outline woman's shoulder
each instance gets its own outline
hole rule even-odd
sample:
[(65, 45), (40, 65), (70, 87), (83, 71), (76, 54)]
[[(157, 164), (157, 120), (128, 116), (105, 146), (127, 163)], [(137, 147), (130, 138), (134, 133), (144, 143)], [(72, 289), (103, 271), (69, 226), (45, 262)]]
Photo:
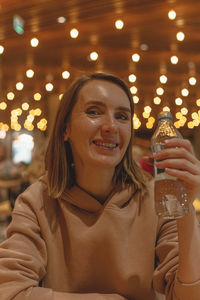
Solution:
[(16, 199), (14, 208), (13, 213), (22, 212), (24, 212), (28, 210), (38, 211), (39, 210), (43, 207), (46, 200), (49, 196), (48, 197), (48, 192), (46, 180), (46, 176), (45, 175), (41, 177), (38, 180), (32, 184), (23, 192)]

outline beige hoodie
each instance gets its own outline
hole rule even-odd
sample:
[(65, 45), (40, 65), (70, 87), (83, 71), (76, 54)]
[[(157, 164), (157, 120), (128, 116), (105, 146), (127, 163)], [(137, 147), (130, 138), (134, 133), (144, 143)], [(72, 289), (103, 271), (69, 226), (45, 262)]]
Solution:
[(178, 250), (176, 221), (170, 221), (159, 223), (154, 211), (153, 196), (153, 190), (151, 186), (149, 193), (142, 200), (139, 192), (134, 192), (132, 187), (119, 193), (113, 193), (102, 206), (98, 201), (76, 186), (65, 192), (58, 200), (48, 197), (46, 184), (44, 177), (31, 186), (17, 198), (12, 221), (8, 229), (8, 239), (0, 245), (0, 300), (6, 300), (41, 300), (121, 300), (125, 299), (134, 300), (154, 300), (158, 299), (154, 289), (161, 293), (166, 293), (166, 300), (200, 300), (200, 281), (193, 284), (181, 284), (176, 278), (176, 273), (178, 261)]

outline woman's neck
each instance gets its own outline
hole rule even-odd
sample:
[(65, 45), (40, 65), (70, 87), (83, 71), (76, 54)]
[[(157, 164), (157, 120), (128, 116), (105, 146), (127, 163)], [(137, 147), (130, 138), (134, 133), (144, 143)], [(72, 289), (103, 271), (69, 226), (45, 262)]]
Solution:
[(114, 187), (114, 185), (112, 181), (113, 176), (113, 172), (111, 172), (103, 170), (102, 172), (98, 168), (98, 172), (95, 168), (95, 170), (84, 170), (83, 172), (79, 172), (79, 174), (76, 174), (77, 181), (77, 185), (82, 189), (99, 201), (102, 205), (104, 203), (112, 191)]

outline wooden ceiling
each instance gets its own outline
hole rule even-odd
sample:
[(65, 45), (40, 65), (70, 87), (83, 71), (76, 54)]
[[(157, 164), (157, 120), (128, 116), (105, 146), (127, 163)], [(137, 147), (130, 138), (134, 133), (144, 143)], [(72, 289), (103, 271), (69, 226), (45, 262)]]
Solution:
[[(141, 99), (135, 106), (135, 111), (142, 124), (137, 131), (138, 135), (151, 135), (156, 125), (151, 130), (146, 128), (147, 119), (143, 118), (142, 114), (146, 105), (151, 106), (152, 110), (150, 116), (156, 117), (158, 113), (165, 105), (169, 106), (176, 121), (175, 114), (183, 107), (188, 108), (187, 121), (181, 130), (185, 136), (190, 136), (198, 127), (188, 130), (187, 123), (193, 120), (191, 114), (200, 110), (195, 101), (200, 97), (200, 0), (194, 0), (98, 0), (31, 0), (27, 1), (17, 0), (0, 0), (0, 45), (4, 46), (4, 51), (0, 57), (0, 102), (5, 101), (7, 105), (6, 110), (0, 110), (0, 122), (10, 125), (11, 110), (20, 107), (26, 101), (29, 105), (29, 110), (23, 112), (18, 121), (21, 127), (30, 109), (39, 108), (43, 111), (41, 116), (35, 117), (33, 124), (37, 129), (37, 122), (42, 118), (49, 118), (47, 106), (49, 95), (54, 95), (57, 100), (59, 94), (64, 92), (71, 81), (79, 74), (84, 72), (105, 71), (116, 74), (126, 81), (129, 85), (138, 87), (136, 95)], [(21, 36), (13, 30), (13, 18), (16, 14), (24, 20), (24, 32)], [(153, 101), (158, 87), (163, 87), (164, 93), (161, 97), (161, 105), (156, 105)], [(115, 29), (115, 22), (118, 18), (124, 21), (124, 27), (120, 30)], [(76, 39), (70, 38), (70, 31), (73, 27), (79, 30), (79, 34)], [(34, 36), (39, 40), (39, 45), (34, 48), (30, 46), (30, 41)], [(90, 61), (89, 54), (95, 50), (98, 54), (97, 61)], [(48, 82), (53, 83), (54, 88), (52, 92), (47, 92), (44, 85)], [(173, 21), (168, 18), (168, 12), (172, 9), (176, 11), (176, 17)], [(34, 69), (34, 78), (26, 78), (26, 69)], [(179, 31), (184, 32), (185, 38), (182, 42), (177, 40), (176, 35)], [(196, 85), (192, 86), (188, 83), (189, 76), (195, 76), (197, 80)], [(168, 77), (167, 84), (160, 84), (159, 77), (164, 74)], [(170, 59), (171, 55), (176, 55), (180, 61), (176, 64), (171, 64)], [(139, 62), (132, 62), (133, 53), (137, 53), (141, 56)], [(128, 76), (133, 73), (137, 78), (135, 83), (129, 83)], [(61, 73), (67, 69), (70, 73), (69, 79), (63, 79)], [(16, 91), (16, 85), (19, 81), (23, 82), (24, 88), (20, 91)], [(190, 94), (184, 98), (181, 93), (182, 88), (188, 88)], [(40, 101), (35, 101), (33, 95), (37, 92), (41, 93), (42, 97)], [(7, 92), (14, 92), (15, 98), (11, 101), (7, 99)], [(178, 107), (175, 102), (176, 97), (181, 97), (184, 103)], [(57, 18), (62, 16), (66, 18), (66, 23), (58, 23)]]

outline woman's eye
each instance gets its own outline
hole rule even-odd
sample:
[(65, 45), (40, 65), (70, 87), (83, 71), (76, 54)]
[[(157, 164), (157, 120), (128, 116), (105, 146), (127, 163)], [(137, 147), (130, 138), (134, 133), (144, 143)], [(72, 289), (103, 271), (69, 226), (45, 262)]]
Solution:
[(129, 120), (129, 116), (127, 114), (123, 113), (118, 113), (120, 114), (117, 114), (116, 118), (122, 120)]
[(100, 115), (101, 113), (99, 110), (95, 109), (88, 109), (86, 112), (87, 114), (93, 116)]

